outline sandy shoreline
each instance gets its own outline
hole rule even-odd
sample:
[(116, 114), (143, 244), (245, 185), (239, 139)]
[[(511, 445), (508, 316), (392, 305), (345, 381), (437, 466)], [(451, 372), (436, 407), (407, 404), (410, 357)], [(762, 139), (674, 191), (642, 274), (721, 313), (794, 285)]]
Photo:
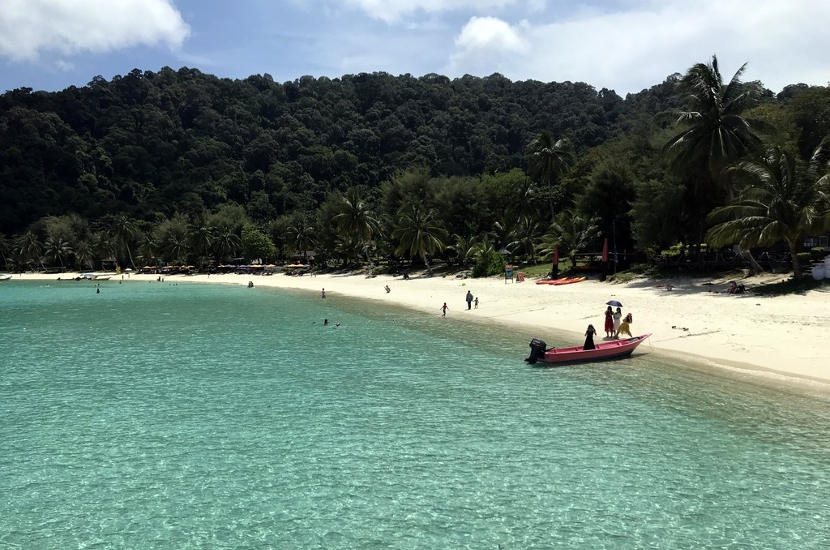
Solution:
[[(407, 280), (387, 275), (368, 278), (362, 275), (331, 274), (299, 277), (280, 274), (265, 276), (222, 274), (218, 275), (176, 275), (164, 277), (166, 282), (192, 282), (247, 285), (250, 280), (257, 286), (297, 289), (318, 293), (325, 287), (328, 298), (340, 296), (376, 300), (438, 315), (443, 302), (448, 302), (448, 319), (467, 322), (499, 323), (516, 330), (517, 338), (529, 340), (532, 335), (547, 340), (549, 345), (579, 345), (587, 324), (592, 323), (602, 335), (604, 303), (612, 299), (623, 302), (623, 313), (633, 312), (633, 334), (653, 333), (646, 345), (650, 350), (687, 363), (757, 376), (772, 384), (788, 384), (830, 395), (830, 288), (825, 287), (805, 293), (782, 296), (729, 295), (723, 292), (726, 281), (706, 286), (704, 280), (671, 281), (674, 287), (670, 292), (654, 281), (645, 279), (623, 284), (602, 283), (589, 280), (566, 286), (535, 285), (533, 279), (520, 283), (506, 283), (502, 278), (462, 279), (450, 277), (417, 277)], [(15, 280), (52, 280), (75, 277), (77, 273), (60, 274), (15, 274)], [(467, 289), (480, 299), (479, 308), (468, 311), (464, 300)], [(124, 281), (156, 281), (157, 275), (124, 275)], [(122, 278), (113, 274), (109, 284)]]

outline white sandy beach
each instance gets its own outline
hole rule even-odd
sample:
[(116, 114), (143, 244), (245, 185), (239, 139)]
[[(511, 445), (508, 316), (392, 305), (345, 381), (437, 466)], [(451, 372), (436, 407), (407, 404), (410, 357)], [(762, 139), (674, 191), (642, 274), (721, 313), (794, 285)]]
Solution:
[[(666, 354), (686, 362), (759, 376), (769, 382), (793, 383), (825, 393), (830, 391), (830, 286), (804, 293), (781, 296), (730, 295), (723, 292), (728, 281), (714, 281), (714, 285), (704, 285), (704, 280), (671, 281), (674, 287), (670, 292), (656, 281), (644, 279), (625, 284), (604, 283), (589, 280), (566, 286), (537, 285), (534, 280), (510, 283), (499, 277), (484, 279), (460, 279), (452, 277), (414, 277), (409, 280), (385, 275), (370, 278), (360, 275), (289, 276), (282, 274), (263, 276), (224, 274), (218, 275), (165, 276), (165, 283), (186, 282), (218, 283), (263, 286), (306, 290), (318, 294), (324, 287), (329, 300), (344, 296), (381, 301), (437, 315), (445, 300), (449, 307), (447, 316), (450, 321), (499, 323), (515, 329), (516, 338), (529, 341), (531, 337), (539, 337), (556, 346), (581, 345), (585, 328), (591, 322), (603, 337), (605, 302), (614, 299), (623, 303), (623, 313), (631, 312), (634, 317), (632, 334), (652, 333), (651, 337), (636, 352)], [(14, 275), (16, 279), (50, 279), (75, 277), (77, 273)], [(468, 311), (464, 300), (467, 289), (480, 299), (479, 308)], [(156, 281), (157, 275), (130, 274), (123, 281)], [(765, 279), (751, 279), (748, 286), (760, 284)], [(111, 282), (122, 278), (114, 275)]]

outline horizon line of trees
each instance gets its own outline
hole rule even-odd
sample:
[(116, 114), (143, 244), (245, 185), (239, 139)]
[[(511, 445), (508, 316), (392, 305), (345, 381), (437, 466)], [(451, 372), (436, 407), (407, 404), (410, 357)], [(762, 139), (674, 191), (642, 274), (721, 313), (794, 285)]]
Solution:
[[(234, 258), (287, 258), (314, 250), (316, 260), (350, 264), (417, 261), (428, 267), (433, 259), (475, 267), (478, 275), (499, 271), (506, 255), (530, 262), (549, 259), (557, 247), (568, 256), (613, 236), (620, 249), (646, 251), (652, 256), (681, 242), (695, 252), (704, 242), (716, 248), (737, 244), (748, 263), (758, 268), (750, 249), (785, 242), (797, 276), (801, 270), (797, 252), (804, 239), (830, 230), (830, 142), (830, 87), (790, 86), (775, 98), (757, 82), (741, 82), (744, 65), (726, 82), (714, 57), (649, 90), (622, 98), (578, 84), (512, 83), (503, 77), (448, 79), (431, 74), (419, 79), (376, 74), (278, 84), (263, 76), (232, 82), (188, 70), (139, 73), (53, 94), (14, 91), (0, 96), (0, 225), (0, 258), (7, 269), (35, 269), (47, 264), (82, 268), (107, 257), (123, 266), (170, 263), (204, 266)], [(512, 105), (543, 110), (554, 103), (563, 121), (547, 113), (542, 119), (504, 126)], [(360, 134), (374, 145), (365, 150), (356, 139)]]

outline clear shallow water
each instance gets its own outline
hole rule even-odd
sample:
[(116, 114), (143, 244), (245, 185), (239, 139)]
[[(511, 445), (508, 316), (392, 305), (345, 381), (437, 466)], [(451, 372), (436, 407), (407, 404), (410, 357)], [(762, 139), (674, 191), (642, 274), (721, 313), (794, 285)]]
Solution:
[[(829, 548), (830, 540), (830, 402), (774, 391), (660, 363), (645, 355), (605, 365), (554, 369), (532, 368), (523, 363), (529, 337), (462, 325), (453, 321), (361, 303), (255, 288), (147, 283), (118, 284), (110, 280), (97, 296), (90, 282), (4, 283), (0, 288), (0, 548), (761, 548)], [(343, 325), (322, 327), (324, 316)]]

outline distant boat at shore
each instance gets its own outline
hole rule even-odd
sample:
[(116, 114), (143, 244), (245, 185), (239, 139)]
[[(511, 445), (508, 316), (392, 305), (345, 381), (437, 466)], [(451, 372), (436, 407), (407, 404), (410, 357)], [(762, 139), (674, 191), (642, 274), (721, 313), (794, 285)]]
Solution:
[(97, 281), (108, 280), (112, 277), (110, 275), (91, 273), (85, 273), (81, 275), (83, 279), (93, 280)]
[(11, 279), (13, 275), (9, 274), (0, 274), (0, 281), (7, 281)]

